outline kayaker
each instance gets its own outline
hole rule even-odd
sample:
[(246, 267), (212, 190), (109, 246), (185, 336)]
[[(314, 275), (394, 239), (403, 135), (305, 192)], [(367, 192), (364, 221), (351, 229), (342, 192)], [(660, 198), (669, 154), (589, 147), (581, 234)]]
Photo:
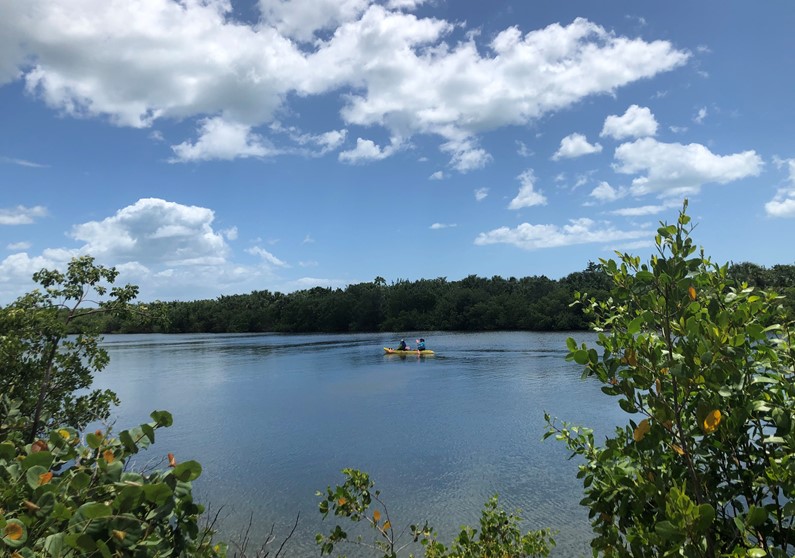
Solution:
[(398, 347), (397, 350), (403, 351), (407, 350), (407, 346), (404, 339), (401, 339)]
[(424, 338), (420, 338), (417, 342), (418, 343), (417, 347), (417, 351), (422, 351), (426, 350), (426, 347)]

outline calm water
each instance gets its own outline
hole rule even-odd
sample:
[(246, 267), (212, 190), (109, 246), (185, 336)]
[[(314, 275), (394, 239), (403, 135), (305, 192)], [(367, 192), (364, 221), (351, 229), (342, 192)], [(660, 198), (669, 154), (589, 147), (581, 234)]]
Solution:
[[(286, 556), (318, 556), (313, 534), (333, 527), (332, 521), (320, 522), (315, 491), (342, 482), (341, 468), (353, 467), (369, 472), (386, 501), (395, 526), (431, 520), (446, 544), (462, 523), (476, 525), (483, 502), (497, 492), (506, 510), (522, 509), (526, 528), (552, 527), (558, 530), (556, 556), (586, 556), (590, 531), (574, 464), (561, 442), (540, 440), (544, 430), (543, 411), (606, 434), (622, 418), (614, 401), (600, 393), (597, 383), (581, 380), (579, 366), (564, 361), (566, 333), (423, 334), (438, 356), (428, 358), (384, 356), (381, 347), (397, 344), (394, 336), (381, 334), (337, 335), (130, 335), (105, 337), (112, 364), (96, 378), (95, 386), (113, 388), (123, 401), (116, 413), (116, 430), (147, 422), (152, 409), (168, 409), (174, 416), (174, 427), (159, 431), (156, 445), (137, 459), (141, 467), (173, 451), (179, 460), (197, 459), (205, 470), (195, 487), (196, 495), (213, 510), (220, 509), (225, 539), (237, 537), (253, 514), (252, 540), (260, 542), (272, 525), (280, 538), (287, 534), (300, 512), (299, 528), (287, 548)], [(592, 334), (576, 333), (575, 339), (593, 341)]]

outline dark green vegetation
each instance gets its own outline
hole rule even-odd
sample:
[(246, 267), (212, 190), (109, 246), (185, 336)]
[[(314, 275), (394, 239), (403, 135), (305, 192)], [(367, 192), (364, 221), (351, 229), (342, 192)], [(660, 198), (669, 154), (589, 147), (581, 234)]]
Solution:
[[(216, 299), (185, 302), (155, 302), (147, 305), (148, 313), (128, 314), (126, 318), (108, 315), (95, 317), (95, 326), (105, 333), (228, 333), (273, 332), (298, 333), (326, 332), (331, 333), (393, 331), (563, 331), (587, 329), (588, 321), (581, 308), (570, 304), (575, 292), (586, 292), (600, 300), (605, 299), (612, 283), (600, 264), (592, 264), (557, 281), (541, 276), (504, 279), (498, 276), (489, 279), (473, 276), (457, 281), (448, 281), (444, 278), (414, 281), (400, 281), (389, 285), (380, 276), (372, 282), (350, 285), (345, 289), (315, 288), (286, 294), (258, 291), (243, 295), (223, 296)], [(729, 276), (762, 288), (775, 288), (782, 292), (795, 294), (795, 265), (777, 265), (769, 269), (749, 263), (729, 266)], [(142, 316), (150, 315), (158, 313), (164, 320), (142, 320)]]
[[(594, 532), (592, 546), (599, 555), (623, 557), (660, 556), (712, 557), (721, 556), (782, 558), (795, 555), (795, 327), (780, 295), (735, 281), (728, 266), (718, 266), (697, 252), (690, 237), (690, 220), (683, 210), (676, 224), (661, 227), (656, 238), (658, 253), (647, 265), (629, 254), (603, 264), (614, 284), (612, 298), (604, 302), (580, 297), (599, 335), (600, 352), (569, 339), (569, 359), (584, 366), (584, 376), (595, 378), (631, 418), (600, 446), (590, 430), (550, 422), (548, 434), (562, 440), (583, 462), (579, 470)], [(742, 271), (760, 271), (746, 266)]]

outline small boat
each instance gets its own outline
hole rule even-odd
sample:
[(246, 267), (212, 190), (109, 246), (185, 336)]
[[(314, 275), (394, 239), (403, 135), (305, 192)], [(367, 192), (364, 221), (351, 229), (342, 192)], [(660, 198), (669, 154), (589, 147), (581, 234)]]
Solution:
[(428, 349), (420, 351), (416, 350), (401, 350), (384, 347), (385, 354), (392, 355), (412, 355), (427, 356), (431, 356), (435, 354), (433, 350), (428, 350)]

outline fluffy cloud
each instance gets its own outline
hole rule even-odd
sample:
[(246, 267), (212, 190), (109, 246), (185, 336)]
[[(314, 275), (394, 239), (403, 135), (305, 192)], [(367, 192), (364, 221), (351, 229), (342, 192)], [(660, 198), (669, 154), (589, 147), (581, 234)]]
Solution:
[(462, 140), (455, 140), (447, 142), (441, 145), (441, 151), (453, 154), (449, 164), (456, 170), (463, 173), (473, 170), (483, 168), (492, 160), (492, 156), (483, 149), (477, 146), (476, 142), (471, 138), (467, 138)]
[(0, 225), (22, 225), (34, 223), (36, 218), (47, 216), (47, 209), (42, 206), (27, 207), (19, 205), (14, 208), (7, 209), (5, 208), (0, 208)]
[(787, 161), (789, 176), (789, 186), (784, 188), (779, 189), (774, 199), (765, 204), (765, 209), (768, 215), (775, 217), (783, 217), (790, 218), (795, 217), (795, 159), (791, 159)]
[(622, 231), (614, 228), (608, 223), (600, 223), (587, 218), (570, 220), (569, 224), (561, 227), (550, 224), (535, 225), (527, 223), (522, 223), (515, 228), (503, 227), (484, 233), (480, 233), (475, 240), (475, 245), (504, 244), (510, 244), (526, 250), (557, 247), (590, 243), (606, 243), (630, 239), (635, 239), (647, 236), (649, 232), (643, 229)]
[(333, 28), (344, 22), (348, 22), (357, 19), (370, 4), (370, 0), (258, 0), (264, 21), (275, 27), (285, 36), (302, 41), (311, 41), (317, 31)]
[(553, 155), (552, 159), (557, 160), (565, 158), (573, 158), (588, 154), (597, 153), (602, 151), (602, 147), (599, 143), (594, 144), (590, 144), (584, 135), (578, 133), (574, 133), (562, 139), (558, 151)]
[(537, 205), (545, 205), (547, 201), (546, 197), (539, 191), (535, 191), (535, 175), (532, 169), (528, 169), (517, 177), (521, 184), (520, 189), (516, 197), (512, 199), (507, 208), (514, 210)]
[(92, 221), (75, 226), (71, 233), (72, 237), (84, 243), (81, 252), (90, 254), (100, 261), (113, 265), (130, 262), (137, 262), (144, 266), (217, 266), (225, 263), (228, 251), (227, 245), (222, 234), (213, 230), (214, 212), (207, 208), (183, 205), (155, 198), (145, 198), (120, 210), (116, 214), (101, 221)]
[(623, 139), (631, 137), (635, 138), (656, 135), (658, 124), (650, 109), (632, 104), (623, 115), (619, 116), (615, 115), (611, 115), (606, 118), (600, 136), (604, 137), (606, 136), (618, 139)]
[(391, 144), (384, 147), (380, 147), (371, 140), (361, 138), (357, 138), (357, 144), (354, 149), (340, 152), (338, 159), (343, 162), (354, 164), (385, 159), (391, 155), (400, 148), (400, 144), (397, 140), (393, 140)]
[(200, 131), (200, 138), (194, 143), (186, 142), (171, 147), (176, 156), (171, 162), (182, 162), (218, 159), (225, 160), (231, 160), (236, 158), (263, 157), (276, 154), (276, 150), (265, 146), (263, 138), (252, 132), (250, 127), (246, 125), (232, 122), (227, 122), (221, 117), (207, 119), (201, 122)]
[(622, 189), (617, 189), (613, 187), (608, 183), (603, 181), (590, 192), (590, 196), (602, 202), (610, 202), (615, 201), (625, 196), (626, 192)]
[[(520, 125), (573, 104), (590, 95), (610, 94), (620, 87), (681, 66), (691, 56), (665, 41), (648, 41), (619, 36), (583, 18), (524, 33), (514, 27), (501, 31), (487, 44), (478, 44), (478, 33), (469, 33), (464, 41), (452, 37), (456, 24), (407, 12), (422, 3), (418, 0), (392, 0), (381, 6), (370, 0), (260, 0), (261, 21), (250, 25), (236, 20), (229, 0), (76, 0), (67, 4), (57, 0), (29, 0), (4, 4), (0, 33), (0, 83), (22, 78), (29, 92), (64, 114), (86, 117), (103, 117), (120, 126), (148, 127), (160, 119), (199, 119), (199, 137), (172, 146), (177, 160), (268, 156), (276, 152), (257, 133), (256, 128), (272, 121), (278, 110), (288, 113), (290, 96), (338, 95), (344, 104), (340, 114), (346, 124), (381, 127), (404, 143), (416, 134), (436, 134), (452, 157), (451, 166), (464, 172), (485, 165), (491, 156), (470, 141), (480, 133), (508, 125)], [(226, 146), (217, 141), (222, 134), (231, 139)]]
[(49, 269), (64, 268), (71, 258), (78, 255), (77, 251), (73, 251), (62, 249), (47, 249), (39, 256), (32, 256), (25, 252), (15, 253), (0, 261), (0, 301), (5, 304), (33, 288), (31, 278), (33, 274), (45, 268)]
[(632, 195), (643, 195), (651, 193), (658, 193), (663, 196), (676, 196), (698, 192), (702, 185), (709, 183), (723, 184), (760, 174), (763, 164), (761, 157), (752, 150), (725, 156), (717, 155), (701, 144), (662, 143), (650, 138), (644, 138), (620, 145), (615, 152), (614, 170), (619, 173), (630, 174), (646, 174), (633, 179), (631, 189)]
[(488, 196), (489, 188), (483, 187), (484, 188), (479, 188), (474, 191), (474, 193), (476, 201), (481, 201), (487, 197)]

